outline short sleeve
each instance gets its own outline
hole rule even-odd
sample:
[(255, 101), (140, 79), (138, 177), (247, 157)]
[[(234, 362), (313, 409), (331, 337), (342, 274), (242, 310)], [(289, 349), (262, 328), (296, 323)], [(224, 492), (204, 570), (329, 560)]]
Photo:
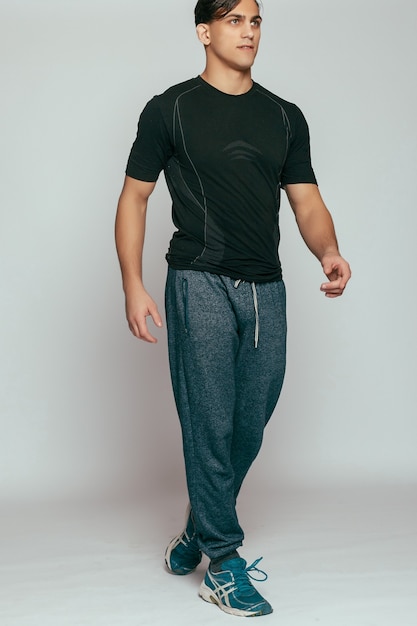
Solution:
[(160, 173), (164, 168), (172, 153), (171, 144), (168, 131), (164, 122), (162, 114), (155, 97), (146, 105), (139, 119), (137, 134), (130, 153), (126, 169), (126, 174), (133, 178), (147, 182), (156, 182)]
[(308, 125), (300, 109), (293, 104), (290, 112), (289, 110), (290, 138), (290, 142), (287, 157), (282, 171), (281, 182), (282, 186), (295, 183), (311, 183), (318, 184), (313, 170), (311, 162), (310, 141)]

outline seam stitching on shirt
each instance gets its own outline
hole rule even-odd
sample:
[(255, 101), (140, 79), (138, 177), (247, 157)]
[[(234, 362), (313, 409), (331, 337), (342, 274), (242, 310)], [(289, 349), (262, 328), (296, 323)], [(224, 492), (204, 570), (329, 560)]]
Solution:
[(173, 126), (174, 132), (174, 140), (175, 138), (175, 117), (177, 117), (182, 139), (183, 147), (189, 161), (194, 171), (200, 186), (203, 200), (203, 204), (202, 209), (205, 215), (204, 232), (204, 246), (202, 252), (193, 260), (193, 264), (203, 256), (207, 248), (207, 219), (208, 215), (207, 200), (203, 184), (197, 169), (187, 149), (179, 105), (180, 98), (190, 92), (202, 87), (199, 85), (185, 92), (178, 97), (175, 103), (174, 110), (174, 122)]

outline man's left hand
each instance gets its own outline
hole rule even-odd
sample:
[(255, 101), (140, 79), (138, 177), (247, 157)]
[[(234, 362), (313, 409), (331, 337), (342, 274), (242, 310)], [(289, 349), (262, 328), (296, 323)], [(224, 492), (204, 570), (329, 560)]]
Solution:
[(324, 292), (326, 297), (331, 298), (335, 298), (341, 296), (351, 276), (351, 272), (349, 264), (339, 255), (326, 255), (322, 258), (321, 262), (323, 270), (330, 282), (323, 283), (320, 288), (322, 292)]

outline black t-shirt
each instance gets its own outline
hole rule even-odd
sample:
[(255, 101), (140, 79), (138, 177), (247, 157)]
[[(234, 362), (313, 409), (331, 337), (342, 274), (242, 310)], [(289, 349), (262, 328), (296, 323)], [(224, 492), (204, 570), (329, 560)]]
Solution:
[(295, 105), (284, 101), (255, 82), (248, 93), (236, 96), (223, 93), (198, 77), (169, 88), (164, 94), (155, 97), (147, 104), (140, 117), (137, 136), (129, 157), (126, 174), (138, 180), (155, 182), (163, 169), (173, 202), (172, 215), (176, 228), (166, 257), (170, 266), (176, 269), (194, 269), (256, 282), (264, 282), (281, 279), (281, 266), (278, 254), (280, 187), (290, 183), (317, 183), (311, 165), (308, 126), (302, 114)]

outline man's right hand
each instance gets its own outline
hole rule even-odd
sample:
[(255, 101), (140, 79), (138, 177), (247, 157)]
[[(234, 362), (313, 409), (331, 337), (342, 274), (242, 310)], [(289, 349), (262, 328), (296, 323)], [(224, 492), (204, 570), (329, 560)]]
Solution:
[(151, 343), (157, 343), (157, 340), (148, 330), (146, 318), (150, 316), (157, 327), (161, 328), (163, 324), (156, 304), (143, 287), (126, 290), (126, 315), (130, 330), (135, 337), (144, 341)]

